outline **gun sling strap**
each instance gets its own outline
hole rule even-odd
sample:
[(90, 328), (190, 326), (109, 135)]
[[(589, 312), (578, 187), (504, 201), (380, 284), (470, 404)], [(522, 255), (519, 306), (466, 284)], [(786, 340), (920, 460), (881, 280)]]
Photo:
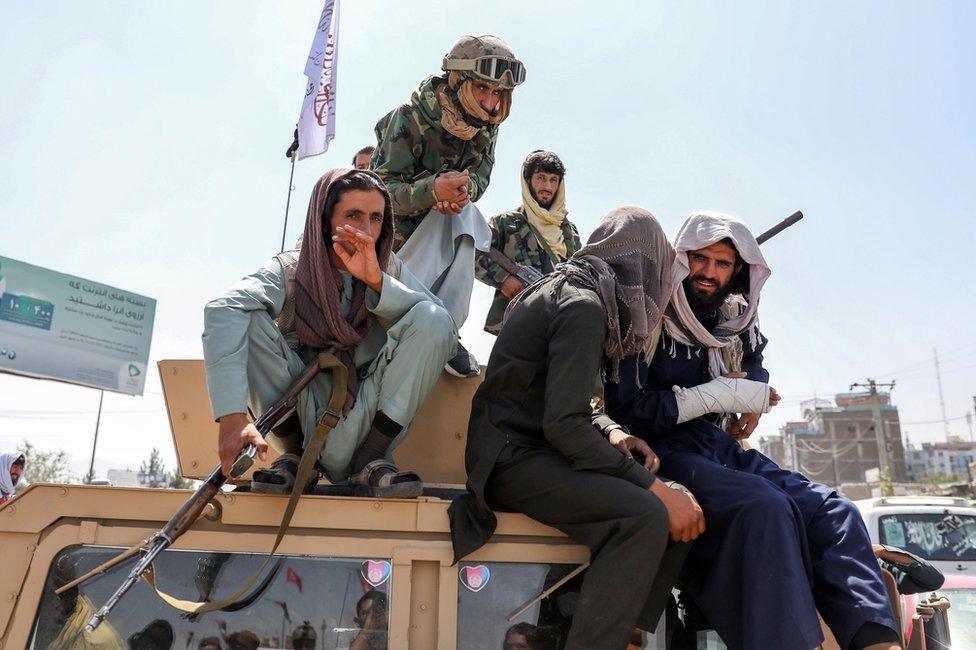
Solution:
[(272, 548), (262, 564), (252, 577), (237, 591), (228, 597), (212, 602), (200, 602), (178, 599), (160, 590), (156, 585), (154, 570), (152, 564), (143, 576), (159, 598), (174, 608), (190, 614), (199, 614), (223, 609), (234, 604), (248, 592), (270, 564), (286, 532), (308, 479), (329, 433), (339, 423), (347, 391), (347, 368), (335, 355), (323, 353), (319, 355), (319, 371), (332, 370), (332, 390), (327, 411), (317, 424), (311, 440), (304, 450), (299, 466), (294, 486), (290, 495)]

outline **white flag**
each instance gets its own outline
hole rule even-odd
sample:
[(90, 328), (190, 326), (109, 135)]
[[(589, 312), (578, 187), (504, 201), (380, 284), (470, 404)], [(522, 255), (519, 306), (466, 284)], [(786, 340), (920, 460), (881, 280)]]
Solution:
[(338, 55), (339, 0), (326, 0), (305, 67), (305, 71), (308, 81), (298, 124), (299, 147), (297, 156), (299, 160), (324, 153), (335, 135), (336, 79)]

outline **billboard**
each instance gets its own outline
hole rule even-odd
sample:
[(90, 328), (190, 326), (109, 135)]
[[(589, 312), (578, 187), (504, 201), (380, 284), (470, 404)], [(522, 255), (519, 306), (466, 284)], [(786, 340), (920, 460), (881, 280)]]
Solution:
[(155, 312), (155, 300), (113, 287), (0, 256), (0, 371), (40, 378), (51, 379), (138, 396), (143, 392)]

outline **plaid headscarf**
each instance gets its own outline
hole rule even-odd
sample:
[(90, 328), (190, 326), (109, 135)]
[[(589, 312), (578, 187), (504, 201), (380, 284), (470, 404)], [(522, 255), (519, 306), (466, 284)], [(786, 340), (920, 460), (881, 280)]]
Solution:
[(657, 220), (650, 212), (635, 206), (622, 206), (608, 213), (590, 236), (587, 243), (566, 262), (557, 265), (551, 275), (527, 288), (509, 303), (506, 315), (553, 276), (557, 279), (549, 285), (554, 292), (569, 278), (597, 292), (607, 313), (608, 331), (603, 353), (612, 363), (612, 380), (619, 381), (619, 363), (624, 358), (645, 351), (654, 346), (659, 335), (665, 307), (673, 291), (672, 286), (674, 251)]
[(347, 319), (341, 316), (341, 296), (343, 281), (340, 272), (332, 266), (330, 253), (332, 249), (331, 228), (328, 222), (331, 215), (324, 214), (331, 187), (337, 181), (353, 173), (367, 175), (377, 180), (385, 201), (384, 215), (380, 234), (376, 242), (376, 252), (380, 269), (386, 271), (392, 252), (394, 223), (390, 197), (378, 176), (371, 171), (343, 167), (327, 171), (316, 183), (311, 194), (296, 272), (296, 330), (301, 343), (317, 351), (335, 346), (335, 353), (348, 368), (348, 394), (344, 412), (348, 413), (354, 403), (358, 388), (357, 374), (354, 362), (355, 347), (369, 334), (370, 324), (369, 313), (365, 305), (366, 284), (354, 280), (351, 307)]

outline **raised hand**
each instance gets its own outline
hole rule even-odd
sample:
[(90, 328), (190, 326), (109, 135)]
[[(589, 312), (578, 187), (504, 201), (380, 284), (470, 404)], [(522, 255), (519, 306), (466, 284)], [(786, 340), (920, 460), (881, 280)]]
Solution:
[(333, 248), (336, 254), (351, 275), (379, 293), (382, 287), (382, 273), (376, 255), (375, 238), (368, 234), (348, 224), (337, 226), (333, 239)]

